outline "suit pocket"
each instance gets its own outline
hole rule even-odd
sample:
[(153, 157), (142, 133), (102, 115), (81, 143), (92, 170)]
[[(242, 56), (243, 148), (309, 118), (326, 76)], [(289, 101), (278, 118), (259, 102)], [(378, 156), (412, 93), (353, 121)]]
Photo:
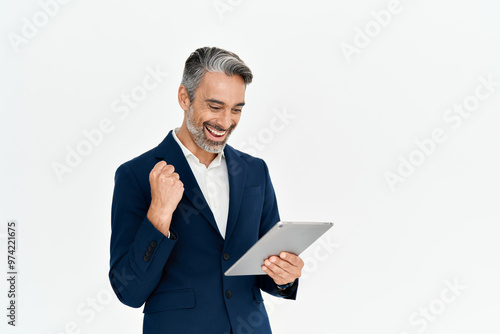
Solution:
[(144, 308), (144, 313), (151, 313), (164, 311), (178, 309), (185, 309), (194, 308), (196, 304), (195, 299), (195, 294), (193, 289), (182, 289), (180, 290), (164, 291), (156, 293), (148, 299)]
[(259, 186), (254, 186), (250, 187), (245, 187), (243, 194), (243, 197), (256, 196), (261, 196), (261, 187)]

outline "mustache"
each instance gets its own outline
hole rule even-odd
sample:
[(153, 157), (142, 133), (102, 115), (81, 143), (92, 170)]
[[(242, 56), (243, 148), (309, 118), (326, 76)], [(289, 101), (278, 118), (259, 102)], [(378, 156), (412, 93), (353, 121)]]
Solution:
[(235, 124), (233, 124), (229, 127), (226, 129), (225, 129), (220, 126), (216, 124), (211, 123), (208, 121), (207, 121), (203, 123), (204, 126), (208, 125), (216, 130), (221, 132), (230, 131), (235, 128)]

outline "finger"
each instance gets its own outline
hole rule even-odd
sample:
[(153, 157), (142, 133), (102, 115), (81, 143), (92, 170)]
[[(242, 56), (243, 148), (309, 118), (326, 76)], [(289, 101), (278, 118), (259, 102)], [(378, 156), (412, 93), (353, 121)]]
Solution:
[(296, 267), (303, 268), (304, 264), (303, 260), (298, 256), (292, 253), (286, 252), (281, 252), (280, 254), (280, 258), (284, 260), (289, 262), (291, 264)]
[[(301, 277), (301, 273), (302, 271), (303, 265), (299, 266), (295, 266), (295, 265), (285, 260), (281, 259), (276, 256), (271, 256), (270, 258), (265, 261), (269, 261), (271, 270), (277, 272), (278, 270), (272, 266), (275, 266), (282, 270), (287, 274), (281, 276), (285, 277), (289, 278), (290, 277), (294, 279)], [(303, 261), (299, 257), (299, 262)]]
[(158, 174), (162, 172), (160, 171), (168, 164), (164, 161), (157, 162), (149, 174), (149, 181), (152, 182), (153, 182), (153, 180), (157, 178)]
[(285, 284), (287, 283), (284, 279), (280, 277), (266, 266), (264, 265), (261, 267), (264, 272), (277, 284)]
[(152, 177), (156, 177), (163, 169), (168, 164), (164, 161), (159, 161), (161, 162), (156, 163), (152, 170), (151, 169), (150, 176), (150, 180), (151, 178)]
[(165, 165), (161, 171), (161, 173), (163, 173), (169, 176), (173, 173), (174, 173), (175, 169), (173, 165), (166, 165), (166, 167)]
[(285, 283), (293, 281), (296, 277), (293, 271), (289, 272), (281, 267), (277, 265), (269, 260), (265, 260), (264, 264), (270, 271), (276, 275), (276, 277), (285, 282)]
[(178, 173), (173, 173), (169, 176), (174, 178), (176, 178), (174, 179), (180, 180), (180, 177)]
[(273, 266), (276, 266), (289, 273), (293, 273), (296, 271), (296, 267), (291, 264), (291, 263), (276, 256), (271, 256), (270, 258), (265, 261), (270, 261), (270, 267), (273, 268)]
[(167, 167), (167, 165), (166, 161), (162, 160), (155, 164), (155, 165), (152, 170), (153, 171), (161, 171), (166, 165)]
[(276, 284), (283, 285), (288, 283), (292, 281), (292, 279), (285, 277), (280, 276), (280, 275), (272, 270), (268, 267), (264, 265), (265, 266), (262, 266), (265, 273), (268, 274), (269, 278), (270, 276)]

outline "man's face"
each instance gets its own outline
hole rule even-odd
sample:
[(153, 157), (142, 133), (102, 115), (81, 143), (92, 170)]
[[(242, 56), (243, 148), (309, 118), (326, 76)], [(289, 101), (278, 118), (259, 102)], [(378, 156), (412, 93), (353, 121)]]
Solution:
[(222, 151), (227, 140), (230, 134), (235, 128), (239, 121), (244, 103), (245, 91), (245, 84), (243, 80), (240, 76), (228, 76), (222, 73), (207, 72), (203, 78), (195, 93), (195, 97), (190, 106), (187, 114), (186, 125), (196, 144), (206, 151), (213, 153), (218, 153)]

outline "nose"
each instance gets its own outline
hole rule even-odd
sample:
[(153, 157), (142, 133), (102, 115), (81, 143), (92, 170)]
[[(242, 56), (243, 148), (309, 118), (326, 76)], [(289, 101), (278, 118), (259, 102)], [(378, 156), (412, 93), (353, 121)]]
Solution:
[(222, 127), (225, 130), (229, 128), (233, 123), (232, 119), (231, 118), (231, 111), (226, 109), (225, 108), (224, 112), (220, 113), (218, 118), (217, 121), (218, 125)]

